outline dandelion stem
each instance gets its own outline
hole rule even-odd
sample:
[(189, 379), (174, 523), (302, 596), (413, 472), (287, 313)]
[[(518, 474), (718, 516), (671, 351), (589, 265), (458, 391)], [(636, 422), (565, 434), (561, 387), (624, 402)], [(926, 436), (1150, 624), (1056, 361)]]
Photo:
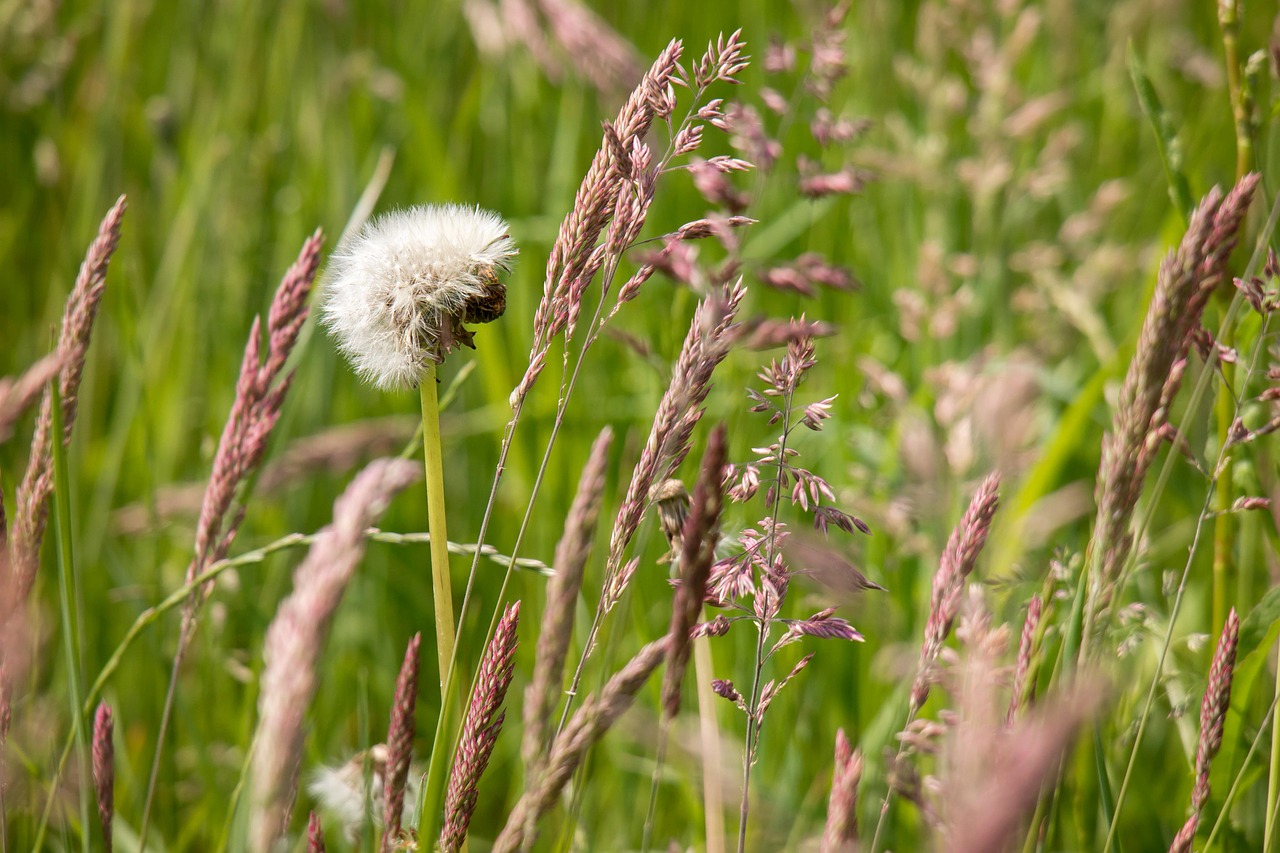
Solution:
[(431, 567), (442, 709), (449, 703), (445, 691), (454, 651), (455, 634), (448, 546), (438, 400), (436, 365), (429, 360), (420, 384), (423, 433), (424, 463), (428, 509), (428, 530), (431, 535)]

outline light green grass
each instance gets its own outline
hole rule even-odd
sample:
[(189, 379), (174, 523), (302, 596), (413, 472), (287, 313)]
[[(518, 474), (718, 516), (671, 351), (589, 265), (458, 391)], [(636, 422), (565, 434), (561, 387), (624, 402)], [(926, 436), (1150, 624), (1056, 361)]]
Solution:
[[(122, 505), (152, 505), (166, 485), (206, 479), (249, 328), (306, 236), (319, 224), (334, 243), (386, 145), (396, 160), (378, 208), (434, 201), (471, 201), (503, 213), (521, 250), (504, 319), (477, 332), (478, 351), (443, 368), (445, 384), (467, 358), (479, 364), (442, 418), (451, 539), (474, 542), (508, 412), (505, 397), (523, 372), (547, 251), (616, 103), (572, 75), (553, 85), (521, 47), (499, 60), (478, 55), (457, 2), (393, 8), (373, 2), (172, 4), (127, 0), (115, 4), (67, 3), (56, 18), (72, 54), (58, 85), (38, 105), (0, 109), (0, 376), (15, 373), (41, 355), (97, 221), (120, 192), (130, 205), (89, 357), (68, 471), (82, 684), (92, 682), (137, 616), (181, 586), (192, 545), (192, 518), (124, 536), (112, 520)], [(1043, 30), (1010, 66), (1011, 103), (1060, 92), (1060, 108), (1023, 139), (1008, 138), (948, 32), (937, 31), (939, 3), (857, 2), (847, 24), (850, 73), (838, 86), (832, 108), (875, 123), (852, 157), (880, 174), (861, 196), (808, 203), (793, 191), (795, 155), (821, 156), (801, 121), (787, 132), (784, 161), (764, 185), (745, 257), (778, 262), (814, 250), (854, 269), (863, 289), (807, 301), (752, 285), (746, 313), (800, 313), (839, 324), (802, 391), (814, 399), (840, 394), (826, 431), (800, 437), (803, 456), (874, 529), (870, 539), (845, 540), (856, 563), (890, 590), (841, 610), (867, 637), (865, 645), (805, 644), (818, 658), (770, 709), (756, 772), (750, 848), (768, 851), (821, 833), (835, 730), (842, 726), (867, 755), (861, 815), (872, 824), (884, 789), (883, 750), (895, 747), (938, 554), (975, 483), (1005, 449), (993, 441), (965, 469), (921, 468), (919, 448), (944, 445), (939, 367), (964, 363), (1000, 383), (1009, 364), (1030, 353), (1036, 388), (1027, 454), (1002, 488), (1003, 507), (979, 574), (1000, 579), (992, 599), (1015, 630), (1056, 549), (1083, 551), (1093, 513), (1088, 506), (1033, 537), (1049, 496), (1071, 486), (1091, 497), (1111, 390), (1122, 378), (1161, 254), (1182, 234), (1157, 143), (1132, 84), (1126, 54), (1130, 40), (1176, 132), (1192, 197), (1235, 177), (1234, 139), (1226, 89), (1197, 80), (1191, 58), (1221, 69), (1221, 43), (1211, 3), (1047, 3)], [(254, 725), (263, 634), (299, 555), (288, 551), (236, 569), (208, 604), (180, 684), (150, 836), (169, 850), (206, 850), (219, 839)], [(304, 767), (336, 762), (382, 738), (403, 646), (417, 629), (433, 636), (427, 546), (374, 543), (336, 618), (311, 714)], [(690, 294), (657, 277), (619, 317), (619, 327), (651, 345), (658, 369), (608, 337), (586, 363), (521, 552), (549, 561), (591, 440), (606, 422), (619, 434), (602, 519), (612, 519), (695, 304)], [(1165, 848), (1189, 802), (1198, 707), (1213, 641), (1193, 652), (1184, 638), (1211, 628), (1208, 554), (1195, 561), (1162, 690), (1137, 759), (1142, 782), (1129, 792), (1119, 830), (1127, 851)], [(50, 541), (38, 589), (44, 634), (40, 667), (14, 712), (16, 753), (7, 754), (9, 850), (28, 849), (76, 690), (60, 650), (58, 558)], [(657, 689), (647, 690), (621, 728), (593, 753), (576, 849), (621, 849), (639, 844), (657, 729)], [(137, 829), (178, 623), (176, 613), (141, 634), (103, 694), (116, 710), (119, 837)], [(666, 0), (601, 11), (647, 62), (674, 36), (695, 56), (709, 38), (740, 27), (758, 60), (772, 35), (800, 38), (818, 16), (766, 1), (692, 4)], [(416, 400), (361, 387), (322, 333), (305, 337), (273, 451), (332, 426), (416, 409)], [(1181, 567), (1205, 480), (1178, 462), (1154, 506), (1132, 592), (1161, 628), (1171, 602), (1161, 591), (1161, 573)], [(1109, 180), (1124, 180), (1129, 192), (1059, 265), (1095, 289), (1084, 303), (1115, 356), (1107, 359), (1018, 260), (1030, 246), (1063, 246), (1062, 227)], [(523, 600), (520, 652), (505, 732), (481, 789), (472, 850), (483, 850), (521, 790), (516, 722), (542, 604), (540, 577), (517, 572), (511, 592)], [(638, 542), (645, 556), (626, 605), (608, 625), (589, 686), (667, 627), (670, 602), (660, 534), (647, 525)], [(351, 472), (317, 472), (253, 499), (233, 555), (323, 525)], [(489, 542), (509, 550), (555, 414), (556, 354), (517, 431)], [(970, 295), (950, 335), (905, 339), (896, 294), (921, 292), (929, 317), (949, 309), (922, 281), (924, 244), (970, 256), (974, 275), (943, 278)], [(668, 751), (654, 838), (702, 848), (701, 773), (677, 732)], [(745, 390), (766, 355), (737, 351), (718, 372), (705, 423), (726, 419), (735, 460), (773, 437), (745, 413)], [(1115, 668), (1119, 690), (1098, 729), (1116, 783), (1129, 753), (1129, 734), (1159, 643), (1159, 633)], [(1213, 779), (1210, 826), (1272, 699), (1272, 663), (1233, 709)], [(1241, 535), (1232, 603), (1246, 615), (1271, 586), (1277, 535), (1268, 516)], [(1217, 839), (1228, 850), (1258, 845), (1266, 815), (1266, 759), (1253, 759)], [(1061, 845), (1100, 843), (1091, 746), (1069, 769)], [(1014, 183), (1051, 164), (1067, 176), (1041, 198), (1016, 189), (977, 199), (963, 179), (967, 162), (1009, 166)], [(702, 215), (707, 207), (679, 173), (662, 182), (646, 234), (659, 234)], [(473, 672), (501, 570), (481, 562), (480, 608), (459, 631), (463, 672)], [(753, 640), (747, 630), (715, 642), (718, 675), (747, 679)], [(417, 491), (400, 496), (381, 522), (385, 530), (424, 530), (425, 502)], [(1240, 493), (1276, 488), (1275, 444), (1254, 448)], [(896, 804), (885, 838), (898, 851), (922, 844), (918, 814)], [(0, 452), (6, 502), (24, 466), (31, 421)], [(80, 807), (73, 788), (48, 844), (81, 847)], [(901, 378), (904, 400), (877, 395), (858, 364), (870, 357)], [(1265, 47), (1271, 25), (1261, 4), (1250, 4), (1241, 30), (1245, 53)], [(960, 34), (991, 27), (998, 52), (1014, 23), (977, 10), (961, 18)], [(959, 104), (945, 108), (940, 87), (905, 84), (908, 64), (952, 82)], [(419, 690), (420, 756), (440, 706), (434, 689)], [(1212, 450), (1214, 428), (1201, 410), (1187, 426), (1192, 447)], [(1265, 131), (1256, 155), (1271, 192), (1277, 145)], [(743, 721), (727, 704), (718, 713), (729, 744), (740, 744)], [(795, 86), (767, 79), (757, 61), (739, 93)], [(543, 849), (566, 835), (557, 814), (544, 822)], [(36, 150), (56, 152), (56, 174), (37, 176)], [(797, 581), (794, 615), (822, 605)], [(420, 685), (437, 684), (435, 656), (424, 652)], [(1076, 145), (1050, 158), (1055, 133), (1071, 131)], [(790, 648), (775, 665), (780, 676), (804, 650)], [(593, 603), (603, 542), (586, 580)], [(1186, 696), (1184, 716), (1170, 718), (1171, 695)], [(758, 519), (730, 511), (731, 529)], [(456, 593), (467, 561), (454, 557)], [(741, 770), (726, 745), (730, 779)], [(708, 133), (711, 154), (728, 149)]]

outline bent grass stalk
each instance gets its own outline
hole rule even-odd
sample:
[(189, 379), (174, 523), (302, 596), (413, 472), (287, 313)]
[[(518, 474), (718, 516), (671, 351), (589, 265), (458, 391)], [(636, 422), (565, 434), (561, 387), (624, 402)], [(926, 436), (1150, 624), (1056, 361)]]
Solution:
[[(181, 605), (194, 592), (231, 569), (260, 563), (277, 551), (314, 544), (317, 534), (293, 533), (236, 557), (220, 560), (157, 603), (141, 612), (113, 651), (95, 680), (84, 695), (80, 705), (80, 718), (84, 719), (92, 712), (106, 685), (119, 668), (127, 651), (142, 634), (168, 612)], [(487, 558), (500, 565), (546, 573), (547, 567), (533, 560), (517, 559), (498, 553), (491, 548), (470, 544), (448, 542), (447, 546), (452, 553), (466, 554), (471, 553)], [(46, 822), (67, 761), (76, 742), (77, 732), (73, 729), (67, 736), (49, 785), (50, 792), (45, 807)], [(364, 534), (371, 540), (393, 545), (418, 544), (430, 541), (429, 534), (401, 534), (370, 527)]]

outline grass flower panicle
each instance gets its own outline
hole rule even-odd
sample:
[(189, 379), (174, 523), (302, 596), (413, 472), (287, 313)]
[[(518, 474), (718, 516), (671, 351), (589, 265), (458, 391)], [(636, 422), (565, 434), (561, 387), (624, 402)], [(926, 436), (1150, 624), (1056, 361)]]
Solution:
[[(98, 310), (105, 291), (106, 277), (110, 261), (118, 245), (127, 204), (125, 196), (121, 196), (102, 220), (96, 238), (90, 245), (66, 303), (55, 353), (61, 362), (58, 378), (58, 393), (61, 399), (62, 443), (68, 445), (76, 417), (78, 391)], [(15, 604), (27, 599), (35, 579), (41, 545), (48, 517), (48, 500), (54, 489), (52, 454), (53, 395), (45, 390), (26, 472), (17, 491), (12, 535), (9, 540), (9, 567), (17, 588), (5, 598)]]
[(94, 716), (92, 743), (92, 769), (99, 817), (104, 835), (104, 851), (111, 853), (113, 846), (112, 827), (114, 815), (114, 790), (115, 774), (113, 737), (114, 727), (113, 713), (111, 707), (104, 702), (99, 704)]
[(1192, 795), (1191, 814), (1171, 844), (1170, 853), (1189, 853), (1203, 812), (1209, 802), (1211, 763), (1221, 747), (1226, 717), (1230, 702), (1240, 626), (1240, 620), (1233, 608), (1228, 616), (1211, 664), (1200, 714), (1200, 733), (1195, 760), (1195, 778)]
[(311, 812), (308, 819), (307, 842), (307, 847), (308, 853), (325, 853), (326, 848), (325, 845), (323, 832), (319, 817), (315, 812)]
[(517, 252), (505, 222), (495, 214), (476, 207), (449, 204), (420, 206), (392, 212), (366, 225), (350, 243), (338, 249), (330, 260), (322, 319), (359, 375), (381, 389), (417, 387), (429, 363), (440, 364), (448, 353), (459, 346), (474, 347), (472, 334), (463, 324), (489, 323), (505, 310), (505, 285), (502, 280)]
[(712, 431), (690, 506), (690, 510), (681, 530), (679, 563), (681, 584), (676, 593), (668, 632), (669, 652), (661, 696), (663, 711), (668, 718), (679, 713), (682, 681), (692, 650), (691, 632), (703, 608), (707, 582), (719, 539), (720, 516), (723, 506), (723, 485), (727, 440), (725, 426), (719, 425)]
[(854, 853), (858, 848), (857, 790), (861, 780), (864, 762), (860, 751), (854, 748), (843, 730), (838, 730), (835, 742), (834, 766), (831, 792), (829, 798), (827, 820), (820, 848), (821, 853)]
[(488, 764), (505, 719), (505, 711), (500, 710), (513, 677), (520, 604), (518, 600), (506, 610), (486, 650), (464, 723), (445, 799), (445, 821), (439, 840), (439, 848), (446, 853), (454, 853), (463, 847), (478, 798), (478, 783)]
[(408, 645), (397, 681), (387, 740), (387, 765), (383, 781), (383, 851), (389, 851), (399, 835), (401, 824), (406, 785), (409, 773), (416, 723), (415, 714), (421, 633), (416, 633)]
[(576, 496), (565, 521), (564, 532), (556, 548), (555, 573), (549, 582), (532, 677), (525, 693), (522, 756), (528, 777), (534, 775), (544, 756), (548, 722), (560, 696), (565, 662), (572, 634), (574, 612), (581, 589), (588, 556), (597, 525), (607, 472), (608, 454), (613, 438), (612, 430), (606, 427), (597, 437), (581, 475)]
[(391, 498), (416, 478), (416, 467), (408, 461), (381, 459), (367, 466), (334, 504), (333, 523), (316, 542), (294, 572), (294, 591), (281, 603), (266, 633), (264, 653), (265, 665), (261, 680), (256, 752), (253, 761), (253, 805), (251, 813), (251, 841), (254, 850), (269, 850), (284, 833), (286, 819), (293, 804), (297, 765), (302, 753), (304, 715), (319, 683), (317, 665), (332, 617), (365, 549), (364, 531), (384, 511)]
[(999, 474), (991, 473), (980, 485), (959, 524), (954, 528), (939, 562), (939, 567), (934, 577), (931, 605), (918, 670), (911, 691), (909, 716), (914, 717), (928, 697), (930, 682), (934, 673), (934, 663), (960, 609), (965, 582), (975, 567), (977, 558), (985, 544), (998, 503)]

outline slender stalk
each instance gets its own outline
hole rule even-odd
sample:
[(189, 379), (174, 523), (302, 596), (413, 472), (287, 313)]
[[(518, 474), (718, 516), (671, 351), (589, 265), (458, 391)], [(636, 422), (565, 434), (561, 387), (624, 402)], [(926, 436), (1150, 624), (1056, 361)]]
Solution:
[[(743, 779), (739, 818), (737, 853), (744, 853), (750, 802), (750, 777), (762, 722), (759, 708), (761, 697), (763, 668), (766, 656), (765, 648), (767, 643), (771, 624), (767, 614), (757, 622), (758, 633), (752, 689), (747, 707), (747, 729), (744, 740)], [(788, 390), (785, 401), (781, 408), (783, 415), (783, 427), (779, 443), (777, 473), (770, 513), (773, 517), (765, 566), (774, 567), (777, 550), (777, 520), (784, 487), (783, 475), (787, 457), (787, 444), (791, 428), (791, 414), (794, 390)]]
[(1219, 21), (1224, 49), (1224, 60), (1236, 139), (1236, 179), (1238, 180), (1252, 170), (1253, 148), (1242, 74), (1243, 65), (1239, 50), (1239, 0), (1220, 0), (1217, 4)]
[[(1239, 53), (1239, 0), (1218, 0), (1218, 16), (1224, 50), (1224, 60), (1236, 139), (1236, 180), (1243, 178), (1252, 168), (1253, 156), (1249, 122), (1243, 87), (1241, 59)], [(1215, 506), (1216, 510), (1212, 575), (1212, 636), (1220, 635), (1226, 616), (1226, 587), (1228, 571), (1232, 568), (1232, 554), (1235, 537), (1233, 516), (1229, 511), (1234, 499), (1234, 485), (1229, 474), (1220, 478)], [(1220, 365), (1227, 392), (1219, 395), (1216, 401), (1217, 435), (1220, 446), (1227, 446), (1236, 407), (1230, 393), (1234, 371), (1232, 365), (1222, 361)], [(1226, 347), (1235, 347), (1235, 325), (1229, 324), (1222, 329), (1221, 343)]]
[(428, 530), (431, 535), (431, 567), (442, 709), (451, 703), (446, 692), (446, 683), (454, 661), (455, 633), (447, 532), (444, 481), (443, 477), (436, 365), (429, 361), (419, 387), (422, 413), (424, 462), (428, 509)]
[[(249, 746), (242, 761), (236, 783), (231, 792), (228, 801), (227, 813), (216, 849), (224, 851), (228, 848), (237, 810), (241, 799), (247, 787), (252, 765), (258, 742), (256, 729), (251, 737)], [(245, 840), (242, 832), (237, 844), (243, 845)]]
[[(1212, 569), (1212, 606), (1211, 636), (1220, 636), (1225, 622), (1227, 610), (1227, 576), (1233, 565), (1233, 553), (1236, 536), (1234, 517), (1230, 510), (1235, 497), (1230, 462), (1232, 452), (1228, 446), (1237, 404), (1232, 391), (1233, 368), (1230, 364), (1219, 362), (1224, 385), (1215, 399), (1216, 425), (1219, 446), (1224, 447), (1224, 465), (1216, 469), (1220, 472), (1215, 493), (1214, 547)], [(1223, 330), (1222, 346), (1235, 347), (1235, 325), (1227, 325)]]
[[(1280, 700), (1274, 697), (1271, 705), (1263, 716), (1263, 720), (1250, 742), (1250, 746), (1234, 778), (1231, 786), (1224, 797), (1219, 813), (1202, 849), (1206, 851), (1214, 850), (1214, 842), (1221, 827), (1229, 812), (1242, 783), (1243, 777), (1260, 745), (1261, 739), (1266, 732), (1273, 715), (1280, 709)], [(1275, 817), (1273, 812), (1267, 820), (1273, 821)]]
[[(67, 669), (68, 688), (73, 729), (82, 778), (88, 778), (87, 740), (84, 727), (85, 714), (80, 713), (81, 677), (80, 623), (73, 617), (72, 601), (76, 596), (77, 577), (75, 571), (69, 496), (70, 481), (67, 466), (67, 454), (63, 443), (62, 404), (57, 385), (53, 383), (51, 387), (53, 398), (51, 409), (53, 442), (51, 448), (55, 482), (54, 496), (59, 570), (59, 601)], [(90, 848), (89, 786), (81, 786), (80, 799), (82, 849), (87, 852)], [(45, 828), (43, 820), (36, 847), (39, 848)]]
[(1273, 733), (1271, 741), (1266, 806), (1266, 816), (1263, 851), (1273, 850), (1275, 820), (1278, 800), (1280, 796), (1280, 737), (1274, 733), (1280, 732), (1280, 668), (1277, 669), (1272, 708), (1272, 727)]
[(720, 734), (716, 712), (719, 700), (710, 686), (714, 671), (711, 646), (708, 637), (699, 637), (694, 640), (694, 660), (700, 723), (703, 794), (702, 798), (705, 828), (705, 848), (708, 853), (724, 853), (725, 846), (723, 806), (720, 779)]
[(651, 777), (651, 786), (649, 800), (643, 830), (641, 848), (642, 853), (648, 853), (650, 846), (662, 771), (672, 718), (664, 714), (660, 723), (659, 737), (654, 759), (654, 767)]

